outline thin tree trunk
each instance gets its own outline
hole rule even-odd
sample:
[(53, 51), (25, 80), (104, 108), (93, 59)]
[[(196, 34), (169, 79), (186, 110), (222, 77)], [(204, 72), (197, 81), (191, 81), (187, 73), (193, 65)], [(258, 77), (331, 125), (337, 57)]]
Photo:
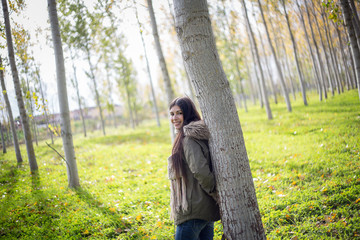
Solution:
[[(356, 68), (354, 59), (350, 44), (347, 44), (347, 49), (348, 53), (352, 68), (352, 80), (353, 84), (357, 87), (356, 88), (358, 87), (356, 77)], [(347, 33), (347, 29), (346, 32), (346, 42), (348, 43), (350, 42), (348, 34)], [(343, 27), (346, 28), (346, 26)]]
[[(319, 21), (318, 20), (314, 9), (315, 7), (313, 0), (311, 0), (312, 6), (312, 11), (313, 15), (316, 25), (320, 38), (320, 44), (323, 50), (325, 57), (325, 61), (327, 69), (328, 75), (328, 83), (333, 97), (334, 95), (334, 89), (333, 78), (336, 78), (337, 77), (334, 71), (334, 65), (333, 67), (330, 61), (329, 62), (330, 58), (328, 52), (328, 50), (325, 45), (325, 41), (322, 34), (321, 29), (319, 25)], [(320, 54), (319, 57), (321, 58)]]
[(349, 2), (352, 14), (352, 19), (355, 32), (357, 40), (358, 47), (360, 50), (360, 22), (358, 14), (358, 11), (355, 5), (355, 0), (348, 0), (348, 2)]
[(130, 94), (128, 87), (129, 86), (125, 83), (124, 82), (126, 94), (128, 106), (129, 111), (130, 123), (133, 129), (135, 129), (135, 124), (133, 114), (131, 103), (131, 99)]
[(217, 50), (209, 16), (207, 4), (205, 0), (188, 1), (184, 0), (179, 0), (174, 2), (177, 33), (186, 69), (191, 80), (194, 84), (204, 119), (211, 133), (210, 144), (210, 149), (213, 162), (219, 196), (219, 203), (221, 211), (225, 237), (230, 240), (239, 239), (266, 239), (257, 202), (254, 186), (239, 119), (229, 83), (223, 70)]
[(17, 163), (20, 164), (23, 162), (20, 149), (17, 135), (13, 117), (11, 105), (9, 100), (5, 84), (4, 76), (4, 72), (1, 68), (3, 67), (2, 60), (1, 56), (0, 59), (0, 79), (1, 83), (2, 91), (4, 98), (5, 103), (8, 115), (8, 118), (11, 130), (13, 136), (12, 140), (13, 139), (14, 148), (17, 160)]
[(256, 92), (253, 85), (250, 69), (248, 64), (247, 60), (245, 60), (245, 64), (247, 72), (248, 79), (251, 93), (250, 96), (254, 106), (255, 104), (256, 106), (256, 101), (255, 96)]
[(90, 77), (93, 83), (95, 93), (96, 103), (99, 110), (100, 119), (102, 130), (104, 136), (106, 135), (105, 128), (105, 124), (103, 116), (103, 113), (101, 105), (100, 98), (97, 86), (97, 82), (95, 77), (94, 68), (93, 63), (92, 65), (91, 58), (90, 50), (87, 46), (86, 50), (87, 58), (89, 64), (90, 70)]
[[(274, 98), (274, 103), (277, 104), (278, 104), (277, 94), (277, 90), (275, 85), (274, 82), (274, 78), (272, 72), (270, 68), (269, 60), (266, 54), (265, 47), (265, 45), (262, 38), (260, 37), (261, 50), (262, 49), (263, 49), (263, 53), (265, 57), (264, 56), (265, 61), (265, 65), (267, 70), (268, 76), (268, 81), (270, 84)], [(261, 36), (260, 33), (259, 28), (257, 28), (259, 36)]]
[(257, 0), (259, 5), (259, 7), (264, 25), (266, 32), (266, 34), (271, 51), (273, 55), (276, 67), (279, 75), (280, 81), (280, 86), (281, 84), (283, 94), (287, 108), (287, 109), (290, 113), (292, 110), (291, 104), (290, 101), (288, 94), (287, 88), (286, 87), (284, 78), (279, 61), (278, 61), (276, 53), (272, 43), (270, 37), (266, 21), (265, 20), (264, 14), (262, 8), (262, 4), (261, 6), (260, 0)]
[(28, 117), (26, 112), (22, 94), (21, 92), (21, 88), (17, 69), (15, 61), (15, 57), (11, 32), (11, 29), (8, 9), (6, 0), (2, 0), (2, 3), (5, 21), (6, 35), (9, 57), (12, 73), (16, 96), (17, 101), (19, 109), (20, 117), (22, 125), (24, 132), (25, 141), (27, 152), (30, 168), (31, 173), (35, 173), (38, 171), (38, 167), (35, 154), (33, 145), (32, 140), (31, 132), (29, 124)]
[(296, 0), (296, 3), (298, 7), (299, 11), (299, 17), (305, 34), (305, 38), (309, 49), (315, 74), (315, 80), (318, 90), (319, 96), (319, 100), (322, 101), (322, 86), (321, 82), (322, 80), (322, 76), (321, 72), (318, 68), (312, 47), (309, 36), (307, 32), (305, 22), (298, 0)]
[[(81, 119), (83, 128), (83, 131), (84, 137), (87, 137), (87, 132), (86, 128), (85, 119), (82, 107), (81, 98), (78, 83), (76, 71), (76, 67), (75, 66), (74, 61), (72, 61), (72, 65), (74, 74), (74, 78), (71, 82), (76, 91), (77, 98), (80, 114)], [(74, 60), (72, 54), (71, 55), (72, 60)]]
[(156, 98), (153, 85), (152, 80), (149, 63), (147, 54), (146, 49), (145, 42), (143, 37), (143, 33), (141, 28), (141, 24), (139, 19), (138, 17), (138, 13), (135, 0), (133, 0), (133, 2), (135, 6), (135, 12), (137, 20), (139, 26), (139, 30), (141, 38), (146, 61), (147, 71), (150, 83), (151, 93), (154, 106), (155, 114), (156, 114), (157, 126), (160, 127), (160, 121), (158, 109)]
[(37, 147), (38, 146), (37, 131), (36, 122), (34, 118), (33, 119), (34, 114), (33, 105), (32, 96), (33, 96), (31, 91), (29, 82), (27, 68), (25, 68), (26, 84), (26, 88), (24, 93), (26, 96), (26, 90), (29, 91), (29, 100), (28, 98), (29, 103), (30, 113), (31, 117), (29, 117), (29, 123), (33, 130), (34, 137), (33, 141), (34, 139)]
[[(296, 84), (294, 80), (288, 57), (286, 50), (286, 48), (284, 42), (282, 38), (280, 38), (282, 48), (284, 57), (281, 59), (283, 59), (282, 64), (283, 68), (282, 68), (284, 72), (287, 71), (289, 75), (290, 90), (293, 96), (294, 100), (296, 100), (296, 92), (299, 91), (295, 89), (295, 84)], [(277, 48), (279, 48), (278, 46)]]
[[(175, 98), (170, 79), (166, 63), (161, 46), (161, 45), (158, 32), (156, 20), (152, 4), (152, 0), (147, 0), (150, 17), (151, 21), (153, 36), (154, 37), (157, 54), (159, 61), (163, 77), (168, 104), (170, 104), (173, 99)], [(173, 124), (172, 125), (169, 121), (170, 133), (171, 141), (174, 142), (175, 136), (175, 130)]]
[(108, 107), (109, 113), (110, 113), (111, 110), (111, 113), (113, 119), (114, 127), (116, 128), (117, 126), (115, 112), (115, 107), (114, 102), (112, 96), (112, 88), (109, 74), (110, 70), (109, 64), (107, 63), (105, 64), (106, 74), (106, 78), (108, 90), (109, 95), (108, 98), (109, 103), (112, 107), (112, 109), (110, 110)]
[(241, 76), (239, 64), (239, 58), (236, 51), (234, 42), (233, 41), (233, 34), (232, 34), (230, 29), (230, 25), (228, 21), (228, 15), (227, 17), (225, 6), (223, 1), (223, 10), (227, 27), (229, 30), (230, 40), (228, 40), (226, 36), (225, 36), (227, 43), (228, 41), (230, 42), (229, 44), (231, 52), (234, 54), (234, 58), (237, 76), (239, 80), (240, 90), (241, 97), (239, 98), (243, 100), (245, 112), (248, 112), (246, 100), (246, 98), (242, 84), (241, 80)]
[(288, 28), (293, 47), (294, 57), (299, 78), (300, 86), (304, 104), (306, 106), (308, 105), (306, 97), (306, 93), (305, 82), (302, 71), (301, 70), (300, 63), (298, 55), (297, 46), (292, 31), (291, 26), (286, 8), (285, 0), (282, 0), (282, 2), (284, 10)]
[(347, 90), (350, 90), (350, 88), (353, 88), (351, 77), (347, 64), (346, 58), (344, 50), (344, 47), (342, 39), (341, 34), (340, 32), (337, 24), (333, 22), (333, 24), (337, 34), (339, 42), (339, 46), (342, 59), (345, 73), (346, 77), (347, 81), (346, 79)]
[(44, 107), (44, 112), (46, 124), (47, 131), (51, 139), (51, 143), (54, 144), (53, 135), (52, 131), (49, 128), (49, 122), (48, 109), (45, 102), (45, 96), (39, 71), (38, 67), (36, 65), (36, 72), (39, 82), (40, 92), (42, 100), (42, 103)]
[(327, 98), (327, 91), (325, 81), (325, 76), (323, 64), (317, 43), (312, 25), (311, 20), (310, 14), (308, 8), (307, 1), (305, 1), (305, 7), (308, 19), (312, 37), (317, 56), (317, 62), (320, 70), (321, 82), (321, 86), (324, 92), (324, 96), (326, 100)]
[[(253, 43), (250, 39), (249, 27), (247, 25), (247, 21), (246, 23), (247, 34), (250, 44), (250, 46), (251, 54), (253, 62), (252, 67), (253, 67), (253, 71), (255, 74), (257, 90), (260, 106), (262, 109), (263, 107), (263, 97), (261, 88), (261, 84), (259, 78), (258, 73), (260, 70), (258, 72), (257, 68), (257, 59), (254, 52), (255, 52), (255, 46), (254, 48)], [(243, 6), (244, 11), (246, 11), (246, 8), (245, 10)], [(261, 70), (262, 72), (262, 67)]]
[(2, 143), (3, 153), (5, 154), (7, 152), (6, 149), (6, 144), (3, 131), (3, 127), (0, 121), (0, 130)]
[(63, 52), (57, 13), (56, 4), (56, 0), (48, 0), (48, 9), (51, 27), (52, 37), (56, 64), (57, 84), (59, 103), (60, 112), (61, 120), (61, 133), (65, 155), (65, 159), (67, 164), (68, 183), (70, 188), (75, 188), (80, 186), (75, 154), (72, 135), (68, 102), (65, 70)]
[(251, 26), (248, 16), (246, 5), (244, 0), (241, 0), (243, 12), (244, 15), (246, 20), (246, 26), (248, 31), (247, 31), (250, 42), (253, 47), (254, 55), (259, 69), (260, 75), (260, 84), (259, 84), (261, 92), (262, 100), (261, 102), (265, 105), (265, 109), (267, 114), (268, 120), (269, 120), (273, 119), (272, 112), (270, 107), (266, 88), (265, 84), (264, 73), (261, 64), (257, 46), (254, 36)]
[(351, 10), (350, 5), (348, 0), (340, 0), (341, 5), (344, 18), (344, 22), (347, 29), (347, 32), (350, 40), (350, 44), (353, 56), (356, 72), (355, 70), (356, 76), (358, 89), (359, 99), (360, 97), (360, 52), (358, 44), (354, 26), (352, 21), (351, 20)]
[(324, 15), (326, 14), (323, 11), (322, 16), (324, 22), (326, 37), (327, 41), (330, 51), (331, 60), (334, 67), (334, 70), (337, 77), (336, 80), (336, 85), (338, 94), (341, 94), (339, 93), (344, 92), (343, 90), (342, 81), (343, 83), (342, 78), (339, 72), (339, 66), (336, 54), (334, 49), (333, 42), (331, 35), (330, 27), (328, 21), (328, 20)]

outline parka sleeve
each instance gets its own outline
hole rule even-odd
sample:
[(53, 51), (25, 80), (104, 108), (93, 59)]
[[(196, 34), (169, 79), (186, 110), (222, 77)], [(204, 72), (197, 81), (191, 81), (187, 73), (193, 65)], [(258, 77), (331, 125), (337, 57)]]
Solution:
[(184, 151), (185, 159), (189, 167), (191, 172), (193, 173), (194, 177), (199, 183), (203, 190), (210, 195), (212, 195), (211, 193), (215, 191), (215, 178), (214, 174), (210, 171), (210, 167), (207, 159), (204, 155), (202, 150), (200, 144), (190, 138), (184, 138)]

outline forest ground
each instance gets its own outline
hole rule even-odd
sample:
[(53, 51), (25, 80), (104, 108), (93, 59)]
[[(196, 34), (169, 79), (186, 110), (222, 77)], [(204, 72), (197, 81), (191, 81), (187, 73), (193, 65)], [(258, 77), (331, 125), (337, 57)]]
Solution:
[[(42, 141), (35, 149), (39, 168), (39, 175), (31, 175), (27, 161), (22, 166), (17, 166), (13, 148), (8, 148), (8, 153), (0, 155), (0, 239), (173, 239), (174, 227), (169, 218), (169, 183), (167, 177), (167, 158), (172, 150), (169, 135), (169, 124), (163, 119), (161, 128), (156, 127), (155, 121), (144, 123), (135, 130), (122, 127), (107, 130), (108, 136), (101, 136), (100, 132), (90, 133), (86, 139), (80, 135), (74, 136), (74, 141), (79, 173), (81, 188), (74, 190), (67, 187), (66, 165), (59, 156)], [(268, 239), (360, 239), (360, 104), (357, 91), (353, 90), (320, 102), (315, 94), (309, 96), (309, 106), (303, 106), (300, 96), (292, 103), (293, 113), (286, 112), (285, 103), (271, 104), (274, 119), (270, 121), (266, 119), (265, 109), (250, 105), (248, 114), (239, 108), (239, 116), (252, 172), (262, 219)], [(220, 239), (222, 232), (222, 225), (218, 221), (215, 225), (215, 239)], [(61, 153), (61, 138), (55, 140), (54, 147)], [(26, 148), (22, 145), (22, 155), (26, 160)]]

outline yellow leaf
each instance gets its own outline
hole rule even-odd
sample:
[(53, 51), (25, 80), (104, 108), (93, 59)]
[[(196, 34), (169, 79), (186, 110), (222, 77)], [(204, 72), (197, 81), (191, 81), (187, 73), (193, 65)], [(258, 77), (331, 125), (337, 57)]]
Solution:
[(117, 210), (114, 208), (109, 208), (109, 211), (114, 212)]
[(141, 220), (142, 216), (140, 213), (136, 218), (137, 221)]

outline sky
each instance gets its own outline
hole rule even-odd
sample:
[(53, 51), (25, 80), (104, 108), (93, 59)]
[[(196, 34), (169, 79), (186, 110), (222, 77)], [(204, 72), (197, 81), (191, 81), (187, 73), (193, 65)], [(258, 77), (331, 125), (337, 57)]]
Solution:
[[(30, 33), (32, 42), (36, 42), (32, 48), (35, 60), (40, 67), (41, 78), (45, 83), (48, 102), (48, 107), (51, 112), (58, 112), (59, 107), (57, 99), (56, 76), (55, 59), (51, 41), (46, 41), (47, 36), (51, 36), (47, 7), (47, 1), (43, 0), (32, 0), (27, 2), (26, 8), (20, 17), (13, 13), (9, 16), (15, 21), (23, 25)], [(129, 44), (126, 53), (133, 61), (138, 74), (138, 78), (142, 87), (149, 85), (149, 81), (143, 49), (138, 27), (133, 9), (129, 9), (123, 13), (122, 12), (126, 38)], [(148, 54), (152, 80), (155, 87), (155, 93), (158, 86), (158, 81), (160, 70), (151, 32), (151, 27), (149, 24), (150, 18), (147, 10), (144, 6), (138, 5), (140, 21), (147, 27), (144, 35), (147, 53)], [(83, 70), (89, 66), (84, 62), (77, 62), (77, 73), (79, 81), (80, 93), (85, 99), (87, 106), (95, 106), (94, 98), (89, 87), (91, 85), (90, 81), (85, 75)], [(15, 117), (19, 115), (13, 86), (10, 67), (5, 69), (5, 80), (13, 112)], [(73, 74), (69, 59), (65, 59), (67, 78), (69, 105), (70, 111), (78, 108), (75, 91), (71, 86), (69, 76)], [(160, 2), (155, 0), (153, 4), (159, 28), (159, 22), (166, 20), (164, 16), (157, 5)], [(43, 29), (41, 37), (35, 38), (35, 30), (38, 28)], [(0, 54), (4, 57), (8, 57), (7, 49), (0, 49)], [(114, 96), (115, 103), (121, 103), (120, 97)], [(168, 6), (167, 0), (162, 0), (164, 5)], [(162, 29), (159, 29), (160, 34)]]

